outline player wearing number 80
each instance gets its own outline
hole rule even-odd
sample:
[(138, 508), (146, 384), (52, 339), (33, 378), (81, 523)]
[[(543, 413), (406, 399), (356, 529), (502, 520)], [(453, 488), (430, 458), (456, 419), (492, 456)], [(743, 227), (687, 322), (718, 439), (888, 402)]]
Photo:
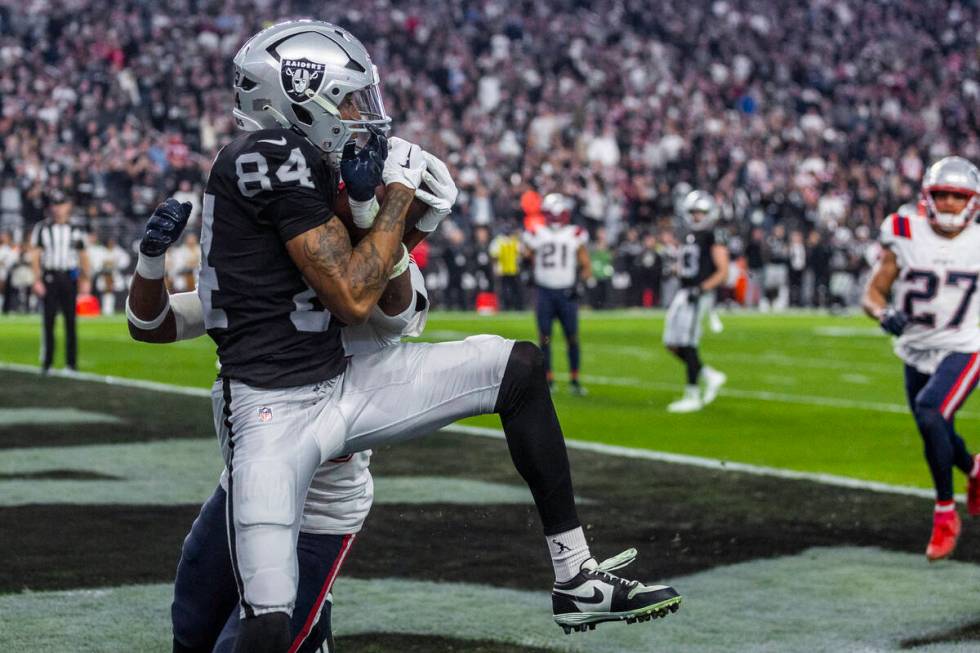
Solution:
[(926, 218), (901, 212), (889, 216), (881, 226), (882, 253), (862, 300), (865, 311), (895, 337), (894, 350), (905, 363), (906, 395), (925, 445), (925, 453), (935, 485), (936, 499), (932, 533), (926, 552), (929, 561), (944, 558), (952, 553), (961, 529), (953, 497), (952, 466), (968, 475), (967, 506), (970, 515), (980, 515), (980, 483), (977, 478), (980, 457), (971, 455), (954, 427), (954, 416), (980, 379), (980, 300), (976, 291), (980, 267), (980, 228), (973, 223), (980, 214), (980, 173), (974, 165), (959, 157), (946, 157), (929, 168), (923, 180), (921, 205)]
[(585, 246), (589, 236), (583, 228), (570, 224), (572, 202), (559, 193), (550, 193), (542, 201), (541, 209), (546, 219), (546, 224), (525, 233), (524, 243), (533, 262), (533, 275), (536, 288), (536, 318), (539, 334), (539, 343), (545, 358), (546, 372), (549, 386), (554, 387), (550, 343), (554, 318), (559, 320), (566, 340), (572, 393), (580, 396), (586, 393), (579, 380), (580, 352), (578, 333), (578, 282), (587, 280), (591, 275), (590, 260)]

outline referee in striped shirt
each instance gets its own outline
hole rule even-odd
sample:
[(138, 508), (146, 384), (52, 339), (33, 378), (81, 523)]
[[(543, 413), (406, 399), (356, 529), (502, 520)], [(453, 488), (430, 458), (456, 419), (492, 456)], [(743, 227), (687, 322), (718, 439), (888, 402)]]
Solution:
[(88, 293), (89, 270), (83, 230), (69, 224), (73, 206), (71, 199), (62, 191), (56, 189), (48, 194), (50, 217), (36, 224), (32, 232), (31, 243), (33, 248), (34, 292), (43, 302), (43, 339), (41, 356), (42, 372), (47, 373), (52, 364), (55, 346), (54, 339), (55, 320), (58, 312), (64, 313), (66, 340), (66, 367), (71, 370), (77, 370), (76, 301), (79, 290), (84, 294)]

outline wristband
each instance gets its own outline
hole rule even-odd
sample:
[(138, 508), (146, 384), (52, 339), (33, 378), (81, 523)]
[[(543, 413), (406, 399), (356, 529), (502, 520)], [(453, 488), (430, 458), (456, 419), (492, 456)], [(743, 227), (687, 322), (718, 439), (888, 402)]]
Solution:
[(405, 272), (409, 265), (410, 260), (410, 256), (406, 246), (403, 244), (401, 245), (403, 252), (401, 259), (395, 264), (389, 277), (389, 279), (393, 279), (399, 276)]
[(153, 256), (145, 255), (140, 251), (135, 272), (144, 279), (153, 280), (163, 279), (165, 275), (165, 253), (158, 256)]
[(141, 330), (146, 331), (151, 331), (160, 326), (166, 317), (170, 309), (169, 295), (167, 295), (164, 307), (158, 316), (152, 320), (146, 321), (139, 318), (134, 314), (131, 308), (128, 296), (126, 302), (126, 313), (127, 319), (132, 325)]
[(356, 227), (364, 229), (368, 229), (372, 226), (376, 216), (380, 210), (380, 206), (376, 198), (372, 196), (369, 200), (361, 201), (348, 197), (348, 201), (350, 206), (353, 222)]
[(175, 341), (192, 339), (202, 335), (206, 332), (202, 303), (196, 291), (174, 294), (170, 298), (170, 306), (175, 318)]

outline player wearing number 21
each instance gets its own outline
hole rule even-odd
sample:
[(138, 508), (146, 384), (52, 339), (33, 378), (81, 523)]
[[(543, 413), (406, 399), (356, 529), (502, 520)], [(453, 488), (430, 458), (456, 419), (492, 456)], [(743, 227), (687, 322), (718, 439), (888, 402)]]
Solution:
[(980, 516), (980, 456), (971, 455), (954, 427), (954, 416), (976, 385), (980, 374), (980, 335), (977, 284), (980, 267), (980, 226), (974, 223), (980, 216), (980, 173), (972, 163), (959, 157), (946, 157), (929, 168), (923, 181), (919, 215), (892, 214), (881, 224), (882, 253), (863, 296), (863, 309), (894, 337), (894, 351), (905, 363), (906, 395), (924, 444), (925, 454), (935, 486), (936, 498), (932, 532), (925, 554), (930, 561), (948, 557), (954, 549), (961, 529), (954, 499), (952, 473), (954, 465), (968, 476), (967, 511), (972, 516)]
[(573, 201), (559, 193), (549, 193), (542, 201), (541, 210), (546, 219), (546, 224), (524, 233), (524, 243), (528, 256), (533, 259), (533, 277), (536, 290), (536, 319), (539, 335), (539, 343), (544, 356), (549, 387), (554, 388), (550, 343), (554, 319), (558, 318), (565, 337), (569, 363), (571, 393), (580, 397), (586, 393), (579, 380), (580, 352), (578, 333), (578, 301), (581, 295), (581, 284), (591, 276), (591, 267), (586, 245), (589, 236), (584, 229), (570, 223)]

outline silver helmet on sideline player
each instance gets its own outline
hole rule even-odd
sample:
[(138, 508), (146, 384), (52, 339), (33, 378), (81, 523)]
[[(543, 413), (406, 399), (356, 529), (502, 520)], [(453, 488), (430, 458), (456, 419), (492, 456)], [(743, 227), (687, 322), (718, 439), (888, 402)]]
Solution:
[[(962, 157), (950, 156), (942, 159), (930, 166), (923, 179), (922, 188), (922, 196), (928, 219), (943, 231), (959, 231), (976, 219), (980, 213), (980, 172), (975, 165)], [(961, 195), (968, 199), (965, 205), (958, 213), (940, 212), (933, 196), (938, 192), (946, 192)]]
[(712, 228), (719, 217), (719, 208), (712, 195), (705, 191), (695, 190), (687, 194), (681, 205), (681, 215), (690, 229), (700, 231)]
[(247, 131), (294, 127), (325, 152), (340, 151), (351, 137), (366, 132), (369, 125), (386, 130), (391, 122), (384, 109), (379, 86), (379, 74), (363, 44), (343, 28), (323, 21), (297, 20), (280, 23), (261, 31), (246, 42), (235, 56), (235, 108), (233, 112), (238, 127)]

